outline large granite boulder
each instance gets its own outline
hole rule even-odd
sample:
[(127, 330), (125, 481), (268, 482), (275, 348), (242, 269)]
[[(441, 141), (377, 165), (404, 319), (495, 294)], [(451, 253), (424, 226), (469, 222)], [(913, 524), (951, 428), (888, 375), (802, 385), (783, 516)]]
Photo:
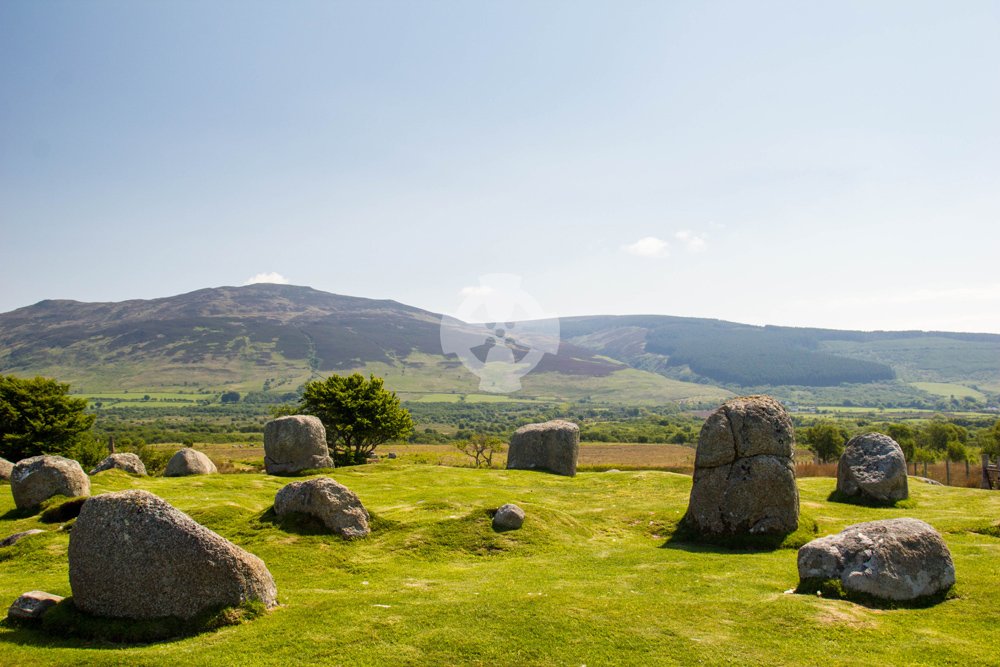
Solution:
[(575, 476), (579, 452), (580, 434), (579, 427), (574, 423), (562, 420), (554, 420), (546, 422), (526, 425), (516, 430), (511, 439), (508, 452), (506, 469), (540, 470), (568, 476)]
[(324, 477), (287, 484), (275, 495), (274, 510), (276, 515), (283, 516), (292, 513), (302, 513), (318, 518), (332, 532), (349, 539), (367, 536), (370, 532), (369, 522), (370, 516), (356, 495), (346, 487), (330, 478)]
[(268, 474), (283, 474), (299, 472), (303, 470), (334, 467), (334, 462), (330, 456), (326, 440), (326, 432), (321, 420), (314, 416), (296, 415), (277, 418), (265, 424), (264, 431), (265, 469)]
[(729, 400), (710, 415), (701, 429), (697, 446), (692, 490), (684, 524), (703, 536), (722, 537), (745, 535), (779, 535), (793, 532), (798, 526), (799, 501), (794, 468), (794, 432), (790, 418), (781, 404), (769, 396), (749, 396)]
[(218, 472), (216, 466), (207, 455), (191, 448), (183, 448), (174, 454), (165, 468), (164, 476), (172, 477), (213, 474)]
[(4, 458), (0, 458), (0, 481), (9, 481), (13, 468), (14, 464)]
[(15, 623), (37, 621), (41, 619), (47, 611), (64, 599), (63, 597), (41, 591), (30, 591), (19, 596), (11, 605), (8, 610), (7, 618)]
[(11, 488), (16, 507), (20, 509), (37, 507), (46, 500), (58, 494), (69, 497), (86, 496), (90, 495), (90, 481), (77, 461), (59, 456), (43, 455), (21, 460), (14, 466), (11, 475)]
[(838, 534), (816, 539), (803, 546), (798, 553), (798, 573), (801, 581), (838, 579), (848, 594), (864, 594), (887, 600), (907, 601), (934, 595), (948, 590), (955, 582), (955, 572), (949, 549), (935, 529), (923, 521), (910, 518), (899, 518), (862, 523), (850, 526)]
[(906, 462), (902, 449), (891, 437), (878, 433), (867, 433), (853, 438), (848, 442), (838, 464), (837, 483), (837, 491), (849, 497), (880, 502), (892, 502), (908, 498), (908, 488)]
[(142, 476), (146, 476), (147, 472), (143, 462), (138, 455), (131, 453), (114, 453), (102, 460), (89, 474), (92, 475), (111, 469), (119, 469), (129, 473)]
[(70, 534), (69, 555), (69, 576), (75, 606), (84, 612), (105, 617), (144, 619), (169, 617), (190, 618), (206, 610), (258, 600), (269, 608), (277, 604), (275, 583), (264, 562), (201, 525), (153, 494), (139, 489), (96, 495), (85, 503)]

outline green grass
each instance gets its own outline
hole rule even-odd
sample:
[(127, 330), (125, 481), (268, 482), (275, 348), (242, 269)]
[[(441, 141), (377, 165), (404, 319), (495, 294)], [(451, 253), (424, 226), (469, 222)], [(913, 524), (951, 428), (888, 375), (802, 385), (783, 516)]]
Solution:
[[(281, 606), (259, 619), (199, 635), (151, 645), (125, 646), (51, 637), (32, 629), (0, 628), (0, 662), (7, 664), (192, 664), (494, 665), (721, 664), (994, 664), (996, 648), (988, 640), (1000, 615), (1000, 596), (996, 595), (1000, 493), (912, 484), (912, 507), (883, 509), (827, 502), (836, 482), (826, 477), (799, 480), (802, 509), (823, 536), (860, 521), (905, 516), (921, 518), (942, 531), (956, 561), (956, 597), (926, 608), (884, 610), (811, 595), (784, 594), (797, 586), (795, 549), (749, 552), (670, 541), (671, 531), (685, 511), (691, 482), (688, 476), (654, 471), (582, 473), (573, 479), (533, 472), (380, 464), (336, 471), (333, 476), (357, 493), (373, 515), (374, 532), (368, 539), (349, 541), (307, 530), (283, 530), (268, 513), (275, 492), (290, 480), (262, 475), (217, 475), (193, 478), (134, 478), (115, 470), (93, 477), (93, 493), (128, 488), (146, 488), (265, 560), (274, 576)], [(66, 555), (69, 533), (14, 511), (8, 488), (0, 485), (0, 537), (38, 526), (49, 531), (0, 550), (0, 603), (6, 604), (32, 588), (70, 596)], [(522, 530), (496, 534), (490, 527), (488, 511), (508, 501), (521, 505), (528, 514)]]
[(912, 382), (911, 385), (921, 390), (929, 393), (947, 398), (952, 397), (959, 398), (970, 397), (979, 400), (985, 400), (986, 396), (981, 392), (964, 385), (952, 383), (926, 382)]

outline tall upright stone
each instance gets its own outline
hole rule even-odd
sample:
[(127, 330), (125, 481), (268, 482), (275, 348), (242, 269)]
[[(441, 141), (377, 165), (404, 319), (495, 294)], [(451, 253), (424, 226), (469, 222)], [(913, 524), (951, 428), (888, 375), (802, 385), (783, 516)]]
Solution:
[(798, 526), (799, 500), (794, 467), (794, 431), (790, 418), (782, 405), (769, 396), (747, 396), (728, 400), (709, 416), (701, 430), (697, 447), (692, 490), (684, 524), (704, 536), (715, 537), (749, 535), (779, 535), (793, 532)]
[(876, 433), (867, 433), (852, 438), (847, 444), (838, 464), (837, 483), (837, 491), (847, 497), (883, 503), (890, 503), (908, 498), (908, 483), (905, 457), (899, 444), (887, 435)]
[(303, 470), (334, 467), (334, 462), (330, 456), (326, 440), (326, 431), (320, 419), (314, 416), (304, 415), (296, 415), (277, 418), (266, 423), (264, 429), (265, 470), (269, 474), (285, 474), (299, 472)]
[(575, 476), (579, 453), (580, 433), (578, 425), (561, 419), (546, 422), (526, 425), (516, 430), (511, 439), (508, 451), (507, 469), (520, 469), (545, 471), (568, 476)]

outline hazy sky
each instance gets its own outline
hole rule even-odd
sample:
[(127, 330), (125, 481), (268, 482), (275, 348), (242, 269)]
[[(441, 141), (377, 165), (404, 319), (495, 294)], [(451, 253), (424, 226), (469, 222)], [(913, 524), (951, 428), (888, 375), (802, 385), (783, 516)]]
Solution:
[(543, 307), (558, 314), (649, 313), (714, 317), (744, 322), (870, 329), (917, 328), (1000, 332), (1000, 2), (583, 2), (192, 2), (1, 1), (0, 6), (0, 312), (54, 297), (98, 301), (167, 296), (209, 286), (242, 284), (259, 275), (342, 294), (393, 299), (436, 311), (457, 312), (461, 291), (488, 273), (514, 273)]

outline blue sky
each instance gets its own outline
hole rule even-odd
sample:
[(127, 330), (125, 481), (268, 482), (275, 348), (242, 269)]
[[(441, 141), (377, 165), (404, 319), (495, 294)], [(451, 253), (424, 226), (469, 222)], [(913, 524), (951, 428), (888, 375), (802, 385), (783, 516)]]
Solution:
[(104, 301), (165, 296), (209, 286), (241, 284), (261, 274), (342, 294), (393, 299), (439, 312), (456, 312), (462, 293), (485, 273), (513, 273), (546, 310), (560, 314), (649, 313), (712, 317), (745, 322), (869, 329), (938, 329), (1000, 332), (1000, 4), (993, 2), (291, 2), (65, 2), (4, 0), (0, 13), (0, 312), (50, 298)]

